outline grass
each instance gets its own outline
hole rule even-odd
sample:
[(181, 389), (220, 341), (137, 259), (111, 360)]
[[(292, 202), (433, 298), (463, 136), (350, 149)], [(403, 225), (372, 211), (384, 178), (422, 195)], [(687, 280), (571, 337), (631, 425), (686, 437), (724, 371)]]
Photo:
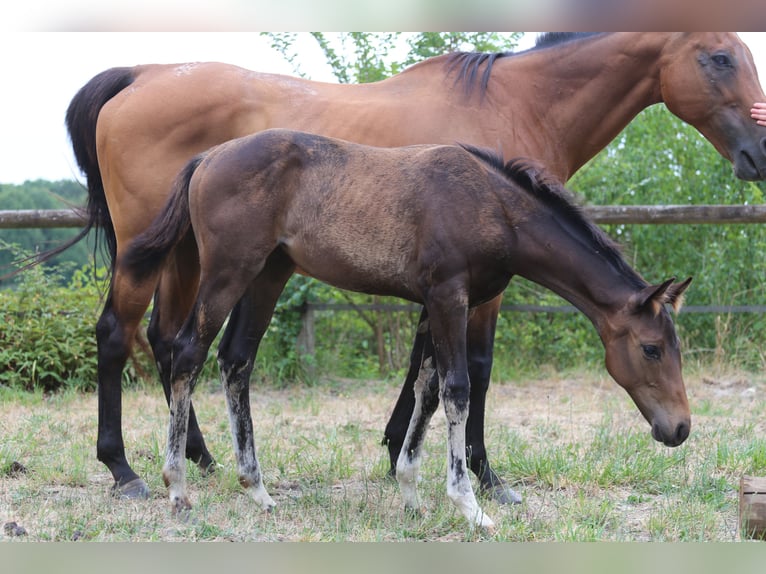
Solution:
[(738, 485), (742, 474), (766, 475), (765, 402), (766, 381), (750, 375), (727, 376), (698, 372), (686, 376), (693, 417), (692, 435), (683, 446), (671, 450), (652, 441), (648, 426), (624, 393), (602, 373), (569, 373), (538, 380), (496, 383), (491, 387), (487, 423), (487, 444), (494, 467), (525, 497), (522, 504), (506, 508), (482, 499), (483, 508), (498, 524), (494, 537), (472, 531), (446, 498), (445, 435), (443, 414), (437, 412), (427, 438), (420, 490), (423, 511), (418, 515), (404, 514), (397, 484), (386, 477), (389, 459), (379, 440), (398, 391), (398, 381), (320, 381), (311, 387), (256, 387), (252, 402), (258, 452), (268, 488), (278, 507), (270, 514), (259, 511), (238, 485), (223, 396), (213, 383), (199, 385), (193, 400), (209, 446), (221, 465), (212, 476), (203, 477), (193, 465), (189, 466), (189, 488), (194, 508), (191, 519), (182, 523), (171, 516), (161, 475), (168, 412), (159, 387), (132, 389), (124, 393), (123, 424), (129, 461), (149, 485), (153, 496), (147, 501), (124, 501), (110, 496), (111, 475), (95, 457), (97, 406), (95, 394), (63, 393), (51, 396), (0, 390), (0, 522), (22, 525), (27, 535), (13, 536), (0, 530), (0, 540), (57, 541), (479, 541), (738, 541)]

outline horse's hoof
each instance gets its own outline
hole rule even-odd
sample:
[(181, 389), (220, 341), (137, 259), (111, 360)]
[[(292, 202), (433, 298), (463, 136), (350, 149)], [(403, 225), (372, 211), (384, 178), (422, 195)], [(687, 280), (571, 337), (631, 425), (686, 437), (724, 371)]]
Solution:
[(148, 486), (143, 479), (137, 478), (122, 485), (115, 483), (112, 488), (112, 493), (120, 498), (131, 499), (149, 499), (150, 493)]
[(485, 495), (499, 504), (505, 505), (512, 504), (519, 504), (523, 501), (521, 495), (516, 492), (512, 489), (503, 484), (498, 484), (483, 490)]

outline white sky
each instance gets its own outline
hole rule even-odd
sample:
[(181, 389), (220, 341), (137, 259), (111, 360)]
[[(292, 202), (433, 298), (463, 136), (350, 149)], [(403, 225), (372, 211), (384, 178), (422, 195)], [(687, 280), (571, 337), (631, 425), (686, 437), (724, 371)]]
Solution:
[[(96, 74), (110, 67), (150, 63), (171, 63), (197, 61), (223, 61), (258, 71), (292, 74), (292, 68), (258, 33), (236, 32), (208, 33), (142, 33), (6, 32), (0, 36), (0, 68), (2, 75), (0, 86), (0, 183), (22, 183), (26, 180), (41, 179), (82, 179), (74, 161), (64, 125), (64, 115), (71, 99), (78, 89)], [(307, 37), (300, 61), (301, 69), (313, 79), (333, 81), (333, 77), (314, 41)], [(761, 79), (766, 78), (766, 32), (744, 32), (739, 35), (752, 50)], [(521, 47), (526, 48), (533, 43), (536, 33), (528, 33)]]

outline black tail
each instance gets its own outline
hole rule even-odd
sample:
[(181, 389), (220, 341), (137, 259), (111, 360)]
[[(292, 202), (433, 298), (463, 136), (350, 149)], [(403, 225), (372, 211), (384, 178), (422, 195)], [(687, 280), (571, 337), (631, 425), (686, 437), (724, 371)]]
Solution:
[(124, 256), (122, 261), (135, 280), (139, 282), (158, 270), (173, 249), (191, 230), (188, 194), (190, 181), (197, 167), (204, 156), (200, 155), (189, 161), (175, 179), (169, 198), (162, 211), (146, 230), (134, 239)]
[(109, 69), (95, 76), (79, 90), (70, 103), (66, 115), (66, 123), (77, 164), (86, 177), (88, 192), (87, 215), (87, 224), (76, 237), (65, 244), (40, 255), (46, 260), (66, 249), (84, 237), (94, 228), (103, 235), (111, 265), (113, 269), (116, 252), (116, 237), (111, 217), (108, 210), (103, 184), (97, 158), (96, 143), (96, 123), (102, 107), (111, 99), (135, 81), (135, 74), (132, 68), (121, 67)]

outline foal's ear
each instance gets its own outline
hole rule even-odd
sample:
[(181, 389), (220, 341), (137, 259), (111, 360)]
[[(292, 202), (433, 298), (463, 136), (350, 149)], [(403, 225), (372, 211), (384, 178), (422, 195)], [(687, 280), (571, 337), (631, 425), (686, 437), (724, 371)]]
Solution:
[(692, 281), (692, 277), (687, 278), (684, 282), (678, 284), (674, 284), (675, 278), (673, 277), (657, 285), (649, 285), (631, 297), (630, 304), (633, 311), (638, 312), (645, 310), (647, 305), (651, 305), (655, 314), (659, 311), (662, 305), (666, 304), (670, 304), (676, 312), (679, 310), (683, 301), (683, 293)]
[(681, 283), (671, 285), (665, 292), (665, 303), (670, 304), (675, 312), (679, 311), (683, 303), (684, 293), (692, 281), (692, 277), (691, 276)]

